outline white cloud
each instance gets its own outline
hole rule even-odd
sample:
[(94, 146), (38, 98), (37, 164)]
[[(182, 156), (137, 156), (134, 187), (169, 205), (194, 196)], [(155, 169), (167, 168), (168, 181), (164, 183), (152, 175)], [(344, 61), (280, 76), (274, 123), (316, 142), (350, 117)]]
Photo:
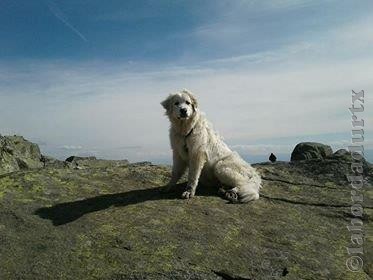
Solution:
[(258, 144), (255, 144), (251, 145), (234, 145), (230, 146), (231, 148), (241, 154), (258, 155), (270, 155), (270, 153), (281, 154), (289, 154), (289, 156), (291, 152), (294, 147), (293, 145), (278, 145), (270, 144), (272, 145)]
[(65, 145), (61, 147), (62, 149), (67, 150), (80, 150), (84, 148), (81, 146), (67, 145)]
[[(38, 89), (43, 90), (43, 81), (30, 91), (27, 84), (19, 85), (12, 95), (1, 95), (0, 116), (8, 121), (1, 124), (1, 130), (12, 130), (17, 133), (38, 138), (58, 146), (64, 146), (72, 150), (78, 147), (93, 150), (124, 146), (141, 146), (141, 149), (114, 151), (110, 152), (111, 157), (120, 152), (119, 158), (128, 158), (132, 160), (143, 160), (169, 156), (167, 128), (168, 122), (159, 103), (170, 92), (186, 87), (196, 92), (200, 100), (201, 108), (219, 131), (229, 142), (247, 144), (259, 139), (301, 135), (350, 131), (351, 122), (348, 110), (351, 100), (351, 89), (362, 86), (369, 92), (373, 91), (370, 74), (373, 70), (373, 66), (363, 60), (354, 62), (333, 64), (321, 63), (286, 69), (279, 71), (273, 68), (259, 71), (252, 69), (237, 69), (233, 72), (225, 70), (221, 71), (185, 69), (171, 73), (163, 71), (142, 74), (122, 72), (107, 76), (99, 76), (101, 69), (84, 70), (82, 75), (65, 76), (56, 72), (54, 77), (50, 77), (48, 83), (53, 83), (53, 90), (38, 95)], [(252, 146), (251, 152), (269, 152), (257, 146)], [(373, 99), (367, 99), (366, 109)], [(79, 142), (79, 146), (64, 143)], [(367, 117), (371, 117), (372, 112), (366, 112)], [(105, 157), (105, 151), (100, 150), (101, 155)]]

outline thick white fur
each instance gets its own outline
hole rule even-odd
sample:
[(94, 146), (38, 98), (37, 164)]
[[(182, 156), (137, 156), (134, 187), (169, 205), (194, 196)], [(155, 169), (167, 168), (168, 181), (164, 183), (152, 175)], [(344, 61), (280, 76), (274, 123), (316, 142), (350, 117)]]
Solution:
[[(182, 196), (184, 198), (192, 198), (195, 194), (196, 188), (199, 182), (203, 185), (211, 185), (219, 187), (221, 191), (225, 194), (226, 198), (234, 202), (246, 202), (258, 199), (261, 186), (261, 180), (260, 176), (254, 168), (240, 157), (236, 152), (232, 152), (213, 129), (211, 125), (199, 110), (196, 98), (187, 89), (171, 95), (161, 103), (166, 110), (166, 114), (171, 122), (170, 133), (170, 137), (171, 147), (173, 151), (173, 162), (172, 177), (166, 189), (168, 189), (175, 185), (188, 168), (188, 182), (187, 187)], [(181, 110), (184, 115), (182, 117)]]

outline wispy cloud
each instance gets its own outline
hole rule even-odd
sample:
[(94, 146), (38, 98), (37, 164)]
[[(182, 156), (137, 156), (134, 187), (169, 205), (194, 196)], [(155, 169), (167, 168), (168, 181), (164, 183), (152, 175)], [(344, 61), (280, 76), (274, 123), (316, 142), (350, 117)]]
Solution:
[(314, 3), (318, 1), (310, 0), (285, 0), (279, 1), (275, 0), (265, 1), (255, 0), (250, 2), (252, 3), (250, 4), (257, 4), (262, 5), (263, 9), (276, 10), (281, 10), (298, 9), (307, 7), (316, 4)]
[(46, 3), (48, 7), (52, 14), (79, 37), (83, 40), (83, 41), (88, 42), (87, 38), (75, 27), (70, 23), (68, 19), (62, 11), (53, 0), (46, 0)]
[(219, 65), (221, 66), (225, 64), (231, 65), (233, 63), (243, 63), (241, 62), (257, 64), (280, 61), (289, 58), (289, 56), (304, 55), (308, 52), (312, 50), (314, 46), (312, 44), (305, 42), (302, 42), (292, 45), (273, 50), (253, 53), (251, 54), (235, 56), (218, 59), (204, 61), (203, 64), (212, 65)]
[(290, 154), (292, 150), (293, 146), (291, 145), (280, 145), (270, 144), (264, 145), (266, 144), (254, 144), (250, 145), (232, 145), (231, 148), (238, 152), (242, 154), (259, 155), (268, 155), (273, 152), (273, 153), (278, 154)]
[(66, 150), (79, 150), (83, 149), (83, 147), (78, 145), (79, 146), (71, 145), (65, 145), (61, 147), (61, 149)]

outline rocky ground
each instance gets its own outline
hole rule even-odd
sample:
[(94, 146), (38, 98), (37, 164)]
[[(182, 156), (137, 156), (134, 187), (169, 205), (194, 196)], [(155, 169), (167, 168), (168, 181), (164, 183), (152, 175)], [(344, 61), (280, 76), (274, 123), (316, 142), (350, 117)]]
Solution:
[(371, 279), (373, 275), (372, 218), (373, 210), (373, 190), (369, 183), (373, 178), (373, 167), (366, 162), (364, 168), (367, 181), (364, 193), (364, 269), (358, 273), (348, 272), (345, 262), (348, 257), (346, 247), (351, 246), (351, 233), (346, 229), (351, 221), (351, 188), (346, 178), (352, 161), (346, 154), (340, 153), (324, 158), (287, 162), (264, 163), (255, 165), (262, 174), (264, 185), (260, 200), (247, 204), (231, 204), (219, 197), (216, 189), (198, 188), (196, 197), (190, 200), (179, 199), (184, 186), (180, 184), (172, 193), (164, 194), (159, 191), (170, 178), (170, 167), (146, 163), (131, 164), (126, 161), (105, 161), (94, 159), (73, 158), (69, 163), (46, 159), (43, 164), (32, 169), (22, 168), (0, 176), (0, 279), (260, 279)]

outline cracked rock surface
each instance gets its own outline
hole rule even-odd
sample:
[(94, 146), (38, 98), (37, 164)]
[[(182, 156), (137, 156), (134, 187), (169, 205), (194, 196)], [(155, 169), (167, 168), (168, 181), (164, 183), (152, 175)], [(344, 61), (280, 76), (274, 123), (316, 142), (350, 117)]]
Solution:
[(159, 190), (169, 181), (171, 167), (154, 165), (147, 163), (114, 165), (101, 162), (82, 169), (74, 169), (57, 165), (34, 170), (25, 170), (0, 176), (0, 279), (198, 279), (369, 279), (373, 276), (372, 239), (373, 190), (370, 184), (373, 174), (371, 164), (365, 164), (364, 211), (362, 218), (364, 225), (364, 267), (360, 272), (354, 273), (347, 270), (345, 262), (348, 256), (346, 247), (351, 246), (351, 233), (346, 229), (351, 221), (351, 188), (346, 176), (349, 171), (349, 160), (324, 159), (310, 161), (265, 163), (255, 165), (262, 175), (264, 184), (259, 201), (247, 204), (232, 204), (218, 196), (218, 186), (214, 189), (198, 188), (195, 198), (188, 200), (179, 199), (186, 184), (181, 183), (172, 193), (164, 194)]

